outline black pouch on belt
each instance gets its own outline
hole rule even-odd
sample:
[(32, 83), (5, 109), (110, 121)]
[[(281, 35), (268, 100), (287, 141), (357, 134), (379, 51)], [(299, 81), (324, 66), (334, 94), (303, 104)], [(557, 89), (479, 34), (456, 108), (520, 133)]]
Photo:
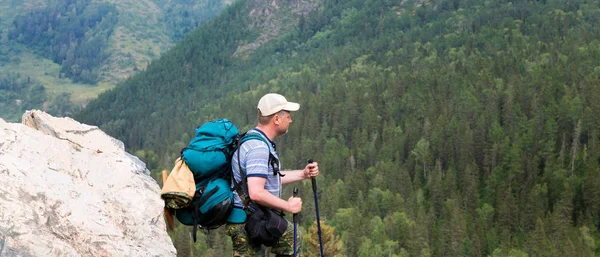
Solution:
[(260, 206), (254, 213), (250, 214), (246, 222), (245, 229), (252, 244), (261, 244), (267, 246), (274, 246), (287, 229), (288, 223), (284, 218), (283, 213)]

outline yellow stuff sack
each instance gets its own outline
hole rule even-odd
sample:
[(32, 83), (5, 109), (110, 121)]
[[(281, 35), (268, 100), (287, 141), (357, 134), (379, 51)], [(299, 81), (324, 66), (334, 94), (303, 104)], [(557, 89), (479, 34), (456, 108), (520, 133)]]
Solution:
[(165, 202), (167, 208), (176, 209), (184, 208), (190, 205), (196, 191), (196, 187), (193, 174), (186, 163), (180, 158), (175, 161), (175, 165), (168, 177), (161, 191), (161, 197)]

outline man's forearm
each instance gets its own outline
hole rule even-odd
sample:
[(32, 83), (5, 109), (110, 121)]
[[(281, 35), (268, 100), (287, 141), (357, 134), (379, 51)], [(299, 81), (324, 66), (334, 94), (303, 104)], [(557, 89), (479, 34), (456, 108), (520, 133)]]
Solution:
[(290, 171), (282, 171), (281, 173), (285, 175), (285, 176), (282, 177), (282, 183), (283, 185), (294, 182), (303, 180), (306, 178), (303, 170), (294, 170)]
[(262, 190), (255, 194), (251, 194), (251, 199), (256, 203), (259, 205), (283, 211), (288, 212), (288, 206), (289, 208), (288, 202), (278, 197), (273, 195), (267, 191), (266, 190)]

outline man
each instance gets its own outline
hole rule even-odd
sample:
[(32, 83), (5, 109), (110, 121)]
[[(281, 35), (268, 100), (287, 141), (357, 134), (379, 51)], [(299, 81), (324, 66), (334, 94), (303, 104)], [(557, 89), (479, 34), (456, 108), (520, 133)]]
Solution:
[[(280, 164), (276, 149), (276, 145), (273, 141), (278, 137), (287, 133), (289, 126), (292, 122), (291, 112), (299, 110), (300, 104), (288, 102), (284, 96), (271, 93), (263, 96), (258, 103), (258, 125), (247, 133), (255, 133), (263, 137), (271, 146), (260, 140), (249, 140), (243, 143), (234, 154), (232, 162), (233, 178), (238, 184), (242, 185), (244, 198), (249, 197), (252, 202), (261, 206), (294, 214), (300, 212), (302, 207), (302, 200), (298, 197), (290, 197), (287, 201), (281, 198), (282, 185), (314, 177), (319, 174), (317, 162), (306, 165), (303, 170), (285, 171), (279, 171)], [(245, 229), (246, 214), (254, 211), (251, 204), (247, 209), (235, 189), (234, 194), (234, 209), (229, 217), (226, 232), (232, 239), (234, 256), (253, 256), (260, 251), (260, 245), (256, 245), (249, 241)], [(293, 226), (288, 220), (288, 226), (283, 235), (271, 249), (276, 256), (293, 256)], [(247, 179), (247, 183), (241, 179), (240, 166)], [(297, 247), (301, 246), (301, 236), (298, 232), (297, 239)]]

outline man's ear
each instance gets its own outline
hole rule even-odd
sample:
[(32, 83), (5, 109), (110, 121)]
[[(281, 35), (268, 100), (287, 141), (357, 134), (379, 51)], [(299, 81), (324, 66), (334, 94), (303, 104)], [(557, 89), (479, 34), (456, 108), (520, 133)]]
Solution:
[(276, 113), (273, 117), (274, 124), (279, 125), (280, 123), (280, 116), (277, 114)]

